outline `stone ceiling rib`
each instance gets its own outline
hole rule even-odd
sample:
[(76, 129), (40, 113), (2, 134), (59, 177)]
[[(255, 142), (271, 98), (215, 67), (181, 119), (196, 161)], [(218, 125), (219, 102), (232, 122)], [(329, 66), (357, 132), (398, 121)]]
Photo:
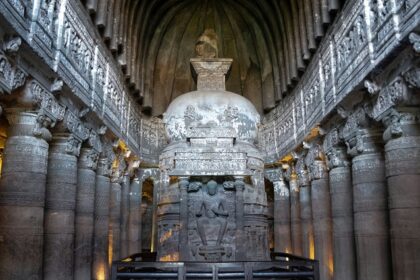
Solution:
[[(206, 28), (215, 28), (221, 42), (221, 55), (235, 58), (230, 79), (227, 83), (228, 89), (243, 95), (252, 101), (262, 113), (274, 108), (279, 101), (292, 90), (304, 72), (313, 51), (324, 34), (325, 28), (332, 21), (332, 17), (339, 8), (342, 1), (336, 0), (272, 0), (260, 1), (242, 0), (238, 1), (228, 0), (224, 1), (170, 0), (87, 0), (85, 5), (93, 20), (126, 76), (127, 84), (142, 105), (144, 110), (158, 116), (162, 114), (171, 100), (181, 94), (181, 90), (193, 88), (194, 82), (188, 78), (188, 73), (178, 73), (189, 68), (187, 58), (191, 56), (196, 36)], [(162, 59), (163, 54), (170, 57)]]

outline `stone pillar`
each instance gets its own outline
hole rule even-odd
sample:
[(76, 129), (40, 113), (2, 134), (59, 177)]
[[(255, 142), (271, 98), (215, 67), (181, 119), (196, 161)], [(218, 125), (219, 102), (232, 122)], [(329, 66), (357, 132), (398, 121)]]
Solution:
[(393, 113), (386, 117), (383, 121), (387, 128), (384, 133), (384, 140), (386, 141), (385, 150), (386, 175), (388, 184), (390, 231), (393, 268), (393, 280), (417, 279), (420, 274), (420, 109), (415, 107), (406, 107), (404, 108), (396, 108)]
[(97, 280), (105, 280), (109, 279), (108, 266), (109, 259), (108, 254), (108, 245), (109, 212), (110, 196), (110, 189), (111, 185), (110, 180), (110, 164), (112, 161), (106, 155), (101, 155), (99, 159), (96, 179), (95, 198), (95, 208), (94, 215), (95, 219), (94, 228), (94, 236), (93, 240), (94, 244), (93, 250), (92, 279)]
[(275, 252), (280, 252), (291, 253), (292, 251), (291, 239), (290, 216), (290, 193), (282, 174), (280, 169), (279, 177), (273, 182), (274, 188), (274, 234)]
[(314, 258), (315, 256), (314, 240), (313, 231), (312, 217), (311, 196), (311, 189), (308, 171), (307, 172), (306, 166), (304, 163), (304, 158), (300, 157), (296, 165), (296, 168), (298, 176), (298, 181), (300, 188), (299, 192), (300, 214), (302, 234), (302, 256), (308, 258)]
[(79, 158), (78, 167), (78, 179), (76, 199), (75, 234), (74, 265), (74, 279), (87, 280), (91, 280), (92, 250), (92, 241), (94, 229), (94, 206), (95, 196), (96, 172), (98, 156), (98, 152), (91, 148), (82, 148)]
[(187, 261), (189, 254), (188, 249), (189, 251), (188, 240), (188, 193), (189, 177), (179, 177), (180, 199), (180, 219), (179, 242), (179, 247), (180, 261)]
[(328, 161), (330, 169), (329, 173), (332, 213), (334, 254), (334, 279), (351, 280), (356, 280), (356, 271), (355, 246), (354, 233), (353, 210), (353, 194), (351, 172), (350, 164), (347, 158), (346, 149), (339, 145), (338, 129), (334, 129), (325, 137), (324, 148), (328, 157)]
[(290, 203), (291, 231), (292, 253), (295, 255), (302, 256), (302, 236), (301, 219), (300, 198), (299, 187), (297, 178), (297, 174), (292, 170), (289, 181), (290, 195)]
[(128, 225), (128, 255), (130, 255), (141, 252), (141, 199), (142, 185), (138, 178), (139, 177), (134, 177), (130, 186), (129, 210)]
[(353, 195), (354, 226), (355, 234), (357, 267), (358, 275), (357, 279), (362, 280), (387, 280), (391, 279), (391, 271), (389, 237), (389, 229), (387, 209), (387, 186), (385, 180), (385, 170), (384, 161), (382, 153), (382, 132), (378, 129), (372, 129), (368, 127), (374, 126), (367, 117), (363, 108), (358, 108), (348, 119), (343, 129), (343, 135), (347, 145), (349, 154), (353, 156), (352, 163)]
[(109, 239), (112, 256), (110, 256), (110, 260), (114, 261), (120, 259), (120, 242), (121, 234), (120, 236), (121, 216), (121, 186), (119, 177), (115, 178), (115, 176), (112, 180), (110, 196), (110, 214), (109, 235)]
[(54, 279), (73, 280), (74, 235), (77, 176), (77, 157), (79, 153), (80, 145), (80, 141), (76, 139), (74, 135), (67, 133), (55, 133), (51, 142), (48, 163), (45, 212), (44, 233), (44, 264), (43, 271), (44, 275), (43, 279), (50, 280)]
[(6, 115), (9, 122), (8, 137), (4, 148), (2, 174), (0, 182), (0, 279), (42, 279), (44, 204), (49, 144), (45, 141), (51, 136), (46, 128), (42, 128), (44, 133), (35, 135), (35, 130), (43, 122), (36, 112), (27, 112), (17, 109), (7, 109)]
[(311, 184), (311, 193), (312, 215), (314, 233), (315, 255), (315, 259), (319, 260), (320, 266), (320, 278), (324, 280), (332, 279), (333, 275), (333, 255), (331, 209), (329, 185), (328, 174), (324, 156), (319, 145), (315, 145), (308, 154), (307, 159), (307, 164), (310, 168), (312, 181)]
[(120, 254), (121, 258), (124, 258), (128, 256), (128, 225), (129, 213), (130, 183), (130, 178), (129, 174), (125, 174), (121, 185), (121, 227), (120, 250)]

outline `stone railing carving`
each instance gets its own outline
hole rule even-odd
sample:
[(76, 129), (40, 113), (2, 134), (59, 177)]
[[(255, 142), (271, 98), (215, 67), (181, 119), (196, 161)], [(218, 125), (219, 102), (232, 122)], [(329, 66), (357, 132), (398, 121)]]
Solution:
[[(28, 1), (5, 0), (0, 2), (0, 15), (10, 23), (14, 30), (33, 50), (62, 80), (72, 91), (79, 98), (96, 114), (113, 133), (127, 143), (131, 150), (146, 162), (157, 163), (158, 155), (161, 146), (166, 142), (163, 127), (158, 119), (141, 119), (140, 108), (130, 95), (128, 90), (124, 84), (123, 75), (119, 69), (113, 62), (112, 56), (105, 46), (84, 10), (81, 1), (52, 0)], [(3, 44), (3, 51), (0, 51), (0, 92), (9, 93), (24, 84), (25, 79), (29, 74), (30, 68), (20, 67), (8, 60), (4, 52), (14, 52), (15, 45), (10, 40), (10, 44)]]
[(266, 153), (266, 162), (274, 162), (289, 153), (301, 143), (312, 128), (328, 114), (348, 95), (358, 86), (362, 84), (367, 75), (378, 66), (382, 59), (395, 50), (401, 43), (402, 39), (409, 37), (415, 50), (418, 49), (418, 34), (409, 34), (419, 25), (419, 18), (420, 2), (411, 0), (354, 0), (341, 11), (347, 16), (339, 17), (322, 43), (298, 85), (293, 92), (281, 101), (276, 108), (265, 117), (261, 130), (260, 142)]

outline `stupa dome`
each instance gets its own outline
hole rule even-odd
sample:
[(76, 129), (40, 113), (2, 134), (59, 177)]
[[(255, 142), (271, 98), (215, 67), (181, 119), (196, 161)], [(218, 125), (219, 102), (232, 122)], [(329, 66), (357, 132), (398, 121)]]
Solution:
[(229, 69), (233, 59), (211, 58), (192, 58), (191, 62), (198, 76), (197, 81), (197, 90), (183, 94), (175, 99), (169, 106), (164, 116), (164, 121), (168, 138), (172, 142), (184, 140), (190, 137), (210, 137), (221, 138), (225, 137), (238, 139), (243, 141), (252, 142), (256, 141), (260, 120), (260, 116), (253, 104), (243, 96), (225, 90), (225, 76)]

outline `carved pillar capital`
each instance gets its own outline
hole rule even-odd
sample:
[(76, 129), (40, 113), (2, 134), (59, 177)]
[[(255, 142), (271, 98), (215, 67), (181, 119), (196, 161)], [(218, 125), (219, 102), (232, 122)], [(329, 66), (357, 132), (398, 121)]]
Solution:
[(79, 168), (86, 169), (96, 170), (98, 164), (99, 154), (95, 149), (91, 148), (81, 148), (81, 150), (79, 158)]
[(295, 167), (298, 180), (298, 184), (301, 186), (306, 186), (310, 185), (311, 177), (310, 179), (310, 174), (306, 165), (305, 162), (306, 151), (305, 151), (298, 155), (296, 155), (297, 160), (296, 165)]
[(339, 128), (334, 128), (324, 137), (323, 148), (328, 159), (328, 164), (329, 168), (344, 167), (349, 166), (349, 161), (347, 155), (346, 149), (343, 145), (344, 143), (339, 135)]
[(308, 168), (310, 172), (310, 176), (311, 180), (318, 179), (326, 178), (328, 175), (328, 170), (326, 165), (325, 156), (323, 149), (320, 143), (312, 143), (310, 148), (306, 156), (305, 161), (306, 165)]
[(375, 153), (382, 150), (382, 128), (370, 118), (371, 113), (366, 102), (360, 106), (356, 107), (351, 113), (347, 115), (347, 119), (341, 131), (341, 136), (344, 140), (347, 147), (347, 153), (351, 156), (356, 156), (362, 154)]
[(414, 107), (400, 107), (396, 108), (392, 108), (386, 116), (382, 120), (383, 125), (384, 123), (385, 130), (383, 134), (383, 138), (385, 142), (387, 142), (392, 139), (408, 136), (419, 136), (419, 132), (418, 127), (420, 124), (420, 112), (418, 108)]
[(108, 177), (111, 177), (112, 165), (115, 159), (115, 155), (112, 147), (109, 143), (105, 145), (103, 150), (99, 157), (97, 170), (97, 174), (100, 175)]

